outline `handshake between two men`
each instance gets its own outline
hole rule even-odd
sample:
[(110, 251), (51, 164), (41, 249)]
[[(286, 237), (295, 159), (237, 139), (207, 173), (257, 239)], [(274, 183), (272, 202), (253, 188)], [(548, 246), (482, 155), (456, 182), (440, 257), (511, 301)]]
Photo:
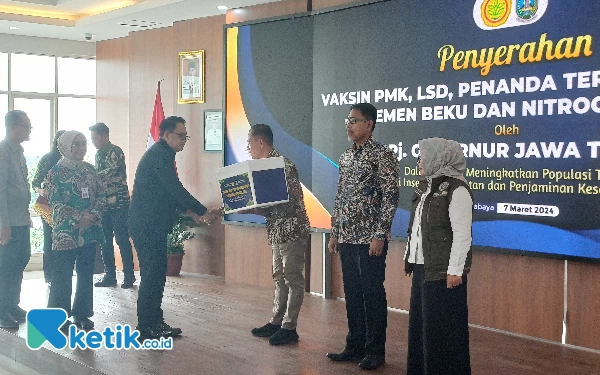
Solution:
[(212, 208), (207, 210), (205, 214), (201, 216), (190, 210), (186, 211), (185, 215), (193, 219), (196, 223), (201, 224), (205, 224), (212, 225), (216, 220), (220, 219), (223, 215), (223, 209), (220, 207), (216, 208)]

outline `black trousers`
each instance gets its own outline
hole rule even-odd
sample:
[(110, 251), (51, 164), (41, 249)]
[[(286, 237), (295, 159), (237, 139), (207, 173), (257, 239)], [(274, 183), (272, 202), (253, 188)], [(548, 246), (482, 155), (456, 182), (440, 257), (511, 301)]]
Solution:
[(0, 311), (10, 312), (16, 308), (20, 302), (21, 287), (24, 270), (28, 263), (31, 255), (30, 234), (30, 226), (15, 226), (10, 228), (12, 239), (5, 245), (0, 245)]
[(128, 213), (128, 206), (117, 209), (110, 209), (103, 213), (102, 224), (106, 242), (102, 245), (101, 250), (105, 273), (105, 277), (116, 280), (115, 252), (113, 238), (115, 238), (120, 251), (123, 264), (123, 271), (125, 275), (125, 280), (134, 280), (134, 271), (132, 247), (130, 241), (127, 221)]
[[(85, 246), (71, 250), (54, 251), (52, 277), (48, 302), (48, 308), (61, 308), (65, 310), (69, 316), (73, 316), (79, 319), (88, 318), (93, 316), (93, 284), (94, 266), (96, 250), (96, 244), (89, 244)], [(72, 282), (74, 265), (77, 274), (75, 298), (71, 309)]]
[(457, 287), (448, 289), (446, 280), (424, 282), (424, 265), (415, 265), (412, 276), (412, 283), (409, 318), (407, 375), (466, 375), (471, 374), (469, 348), (467, 293), (467, 277), (463, 275), (463, 283)]
[(51, 282), (52, 272), (52, 254), (53, 256), (52, 247), (52, 228), (46, 221), (42, 219), (43, 231), (44, 242), (43, 243), (43, 266), (44, 278), (46, 283)]
[(386, 240), (383, 256), (369, 256), (369, 245), (339, 244), (338, 248), (341, 256), (344, 289), (349, 333), (346, 339), (346, 348), (351, 350), (364, 351), (368, 354), (385, 354), (386, 333), (387, 325), (387, 306), (386, 293), (384, 285), (385, 278), (386, 258), (388, 245)]
[(132, 231), (132, 237), (138, 256), (140, 263), (140, 273), (141, 279), (138, 294), (137, 314), (138, 316), (138, 327), (145, 328), (163, 322), (163, 312), (161, 307), (166, 280), (167, 264), (167, 237), (168, 233), (156, 233), (151, 230), (145, 231)]

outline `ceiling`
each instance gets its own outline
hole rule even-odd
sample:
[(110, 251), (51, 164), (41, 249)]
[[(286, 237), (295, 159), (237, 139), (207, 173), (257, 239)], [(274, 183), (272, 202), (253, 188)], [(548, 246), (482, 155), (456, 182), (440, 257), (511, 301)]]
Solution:
[(222, 14), (227, 11), (217, 9), (217, 6), (224, 5), (231, 9), (272, 2), (281, 0), (0, 0), (0, 45), (3, 34), (8, 34), (85, 41), (85, 33), (92, 34), (91, 42), (127, 36), (132, 31), (172, 26), (174, 22)]

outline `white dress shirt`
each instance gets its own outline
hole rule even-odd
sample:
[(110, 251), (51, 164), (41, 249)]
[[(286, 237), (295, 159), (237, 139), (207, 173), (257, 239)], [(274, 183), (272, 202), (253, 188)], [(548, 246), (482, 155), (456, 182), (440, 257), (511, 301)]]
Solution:
[[(472, 210), (473, 202), (469, 193), (465, 187), (461, 186), (454, 190), (449, 207), (449, 214), (453, 235), (453, 240), (447, 274), (458, 276), (462, 276), (465, 263), (472, 240), (471, 234), (472, 220)], [(429, 183), (426, 191), (421, 197), (420, 201), (417, 206), (411, 230), (410, 242), (407, 246), (407, 253), (410, 248), (410, 254), (408, 258), (408, 263), (419, 264), (424, 264), (424, 259), (422, 245), (421, 221), (423, 208), (425, 200), (431, 192), (431, 183)]]

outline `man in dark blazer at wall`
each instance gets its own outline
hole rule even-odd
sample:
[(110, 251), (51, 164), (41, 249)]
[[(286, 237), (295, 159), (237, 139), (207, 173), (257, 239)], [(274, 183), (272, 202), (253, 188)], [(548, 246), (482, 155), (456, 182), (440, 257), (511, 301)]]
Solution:
[(184, 118), (172, 116), (162, 121), (159, 128), (160, 140), (148, 149), (141, 159), (136, 171), (128, 219), (130, 233), (140, 261), (140, 272), (141, 280), (139, 289), (137, 310), (138, 320), (138, 329), (143, 337), (154, 338), (181, 335), (181, 329), (172, 327), (165, 323), (161, 307), (167, 271), (167, 235), (172, 229), (178, 214), (184, 213), (198, 222), (212, 222), (217, 216), (216, 212), (209, 211), (184, 188), (177, 175), (175, 167), (175, 156), (177, 152), (182, 151), (189, 137), (186, 130)]

